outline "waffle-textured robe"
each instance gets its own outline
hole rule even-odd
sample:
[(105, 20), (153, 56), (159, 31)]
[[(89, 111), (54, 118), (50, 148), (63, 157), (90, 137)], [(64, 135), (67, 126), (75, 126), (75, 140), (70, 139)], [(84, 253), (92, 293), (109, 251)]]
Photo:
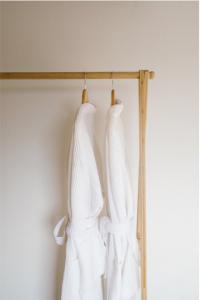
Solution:
[[(62, 288), (62, 300), (103, 300), (102, 289), (102, 275), (104, 271), (105, 255), (105, 247), (99, 231), (99, 222), (98, 217), (103, 205), (103, 201), (101, 188), (96, 159), (95, 146), (94, 123), (95, 113), (96, 109), (94, 105), (90, 103), (86, 103), (81, 105), (77, 113), (74, 126), (70, 150), (69, 161), (69, 177), (68, 222), (65, 217), (59, 221), (54, 230), (54, 235), (56, 239), (57, 243), (61, 245), (65, 243), (65, 235), (67, 236), (66, 255), (65, 269), (64, 274)], [(61, 228), (66, 224), (64, 235), (60, 235)]]
[(107, 194), (108, 206), (107, 204), (108, 217), (102, 218), (102, 233), (107, 245), (106, 274), (106, 295), (105, 300), (134, 300), (139, 299), (140, 287), (140, 275), (138, 243), (136, 238), (135, 221), (136, 215), (135, 208), (127, 166), (127, 161), (124, 140), (122, 123), (120, 115), (123, 109), (123, 105), (118, 99), (116, 104), (110, 107), (107, 121), (105, 141), (105, 151)]

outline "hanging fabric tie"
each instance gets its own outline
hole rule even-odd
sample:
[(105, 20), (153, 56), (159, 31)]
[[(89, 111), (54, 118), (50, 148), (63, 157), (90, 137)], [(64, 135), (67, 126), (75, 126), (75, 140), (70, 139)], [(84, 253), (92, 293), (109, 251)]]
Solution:
[[(93, 218), (85, 220), (82, 222), (77, 222), (71, 223), (73, 222), (66, 223), (67, 218), (65, 215), (57, 224), (54, 229), (54, 236), (57, 244), (60, 245), (64, 245), (64, 244), (66, 241), (67, 237), (71, 237), (73, 239), (79, 239), (84, 237), (88, 234), (91, 234), (91, 231), (98, 231), (99, 227), (98, 222), (98, 218)], [(65, 229), (62, 235), (60, 235), (60, 232), (63, 226)]]

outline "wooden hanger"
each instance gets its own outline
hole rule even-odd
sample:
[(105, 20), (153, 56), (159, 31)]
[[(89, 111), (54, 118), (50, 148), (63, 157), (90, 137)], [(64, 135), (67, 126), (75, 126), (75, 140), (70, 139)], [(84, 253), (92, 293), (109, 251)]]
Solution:
[(113, 77), (113, 73), (112, 75), (112, 83), (111, 98), (111, 105), (115, 105), (116, 103), (116, 99), (114, 86)]
[(84, 88), (82, 92), (82, 104), (87, 103), (89, 102), (88, 97), (88, 92), (86, 86), (86, 73), (83, 75), (85, 76), (84, 81)]
[(116, 90), (112, 89), (111, 94), (111, 105), (115, 105), (116, 103), (115, 91)]

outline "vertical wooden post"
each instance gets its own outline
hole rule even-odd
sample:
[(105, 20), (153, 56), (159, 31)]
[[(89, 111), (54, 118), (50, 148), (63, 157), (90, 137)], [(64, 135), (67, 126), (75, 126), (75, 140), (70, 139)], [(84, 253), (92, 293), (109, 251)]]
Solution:
[(147, 300), (147, 273), (146, 244), (146, 210), (145, 187), (145, 149), (146, 127), (147, 103), (147, 90), (148, 86), (149, 70), (140, 70), (139, 85), (139, 162), (138, 195), (137, 221), (137, 238), (139, 242), (140, 253), (141, 257), (141, 300)]

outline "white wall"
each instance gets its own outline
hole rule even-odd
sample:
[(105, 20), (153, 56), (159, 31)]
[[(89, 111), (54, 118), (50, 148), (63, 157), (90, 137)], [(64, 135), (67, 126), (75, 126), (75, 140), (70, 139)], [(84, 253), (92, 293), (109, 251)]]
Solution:
[[(148, 290), (149, 300), (197, 300), (197, 132), (197, 66), (197, 2), (73, 2), (3, 2), (3, 23), (4, 71), (89, 71), (150, 69), (156, 71), (156, 78), (149, 82), (147, 147), (147, 198), (148, 220)], [(65, 172), (67, 152), (73, 118), (81, 100), (82, 81), (8, 81), (4, 84), (3, 111), (3, 162), (2, 175), (3, 179), (2, 216), (0, 226), (3, 230), (3, 265), (0, 271), (3, 285), (0, 291), (0, 300), (59, 300), (64, 258), (64, 250), (56, 246), (52, 236), (53, 225), (65, 211), (66, 203)], [(124, 118), (128, 144), (130, 164), (132, 168), (132, 179), (136, 197), (137, 191), (137, 123), (137, 109), (138, 93), (136, 80), (116, 80), (115, 85), (118, 95), (125, 102)], [(89, 81), (88, 86), (91, 98), (98, 105), (97, 124), (99, 143), (102, 147), (105, 113), (109, 106), (111, 81)]]

